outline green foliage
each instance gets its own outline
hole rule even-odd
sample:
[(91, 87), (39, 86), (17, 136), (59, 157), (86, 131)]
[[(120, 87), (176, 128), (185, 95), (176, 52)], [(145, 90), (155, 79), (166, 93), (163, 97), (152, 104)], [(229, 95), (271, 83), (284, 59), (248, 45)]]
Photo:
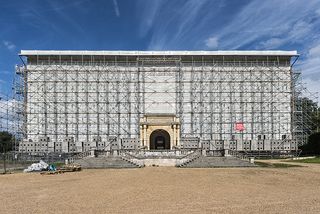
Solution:
[(316, 163), (320, 164), (320, 157), (314, 157), (316, 158), (311, 158), (299, 160), (293, 160), (289, 162), (292, 162), (307, 163)]
[(319, 132), (320, 130), (320, 115), (319, 113), (320, 109), (318, 106), (317, 102), (315, 102), (312, 100), (306, 97), (302, 97), (304, 98), (299, 98), (296, 100), (297, 110), (302, 112), (302, 118), (304, 125), (304, 132), (309, 133), (315, 132)]
[(8, 132), (3, 131), (1, 132), (0, 133), (0, 153), (2, 153), (6, 152), (11, 151), (13, 146), (12, 146), (14, 142), (14, 138), (13, 135)]
[(260, 167), (270, 167), (272, 166), (268, 163), (257, 161), (255, 161), (255, 165), (256, 165)]
[(280, 163), (276, 163), (272, 164), (274, 166), (272, 167), (278, 168), (282, 168), (297, 167), (303, 167), (299, 165), (290, 164)]
[(299, 147), (302, 151), (302, 154), (307, 154), (320, 155), (320, 132), (316, 132), (318, 133), (311, 134), (308, 139), (308, 143), (304, 145)]

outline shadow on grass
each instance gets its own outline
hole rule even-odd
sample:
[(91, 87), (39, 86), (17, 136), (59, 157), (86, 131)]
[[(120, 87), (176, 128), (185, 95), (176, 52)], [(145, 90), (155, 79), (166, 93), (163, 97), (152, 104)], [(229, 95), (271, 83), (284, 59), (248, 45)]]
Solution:
[(259, 167), (274, 168), (284, 168), (299, 167), (303, 167), (300, 165), (289, 164), (281, 163), (269, 163), (257, 161), (255, 161), (255, 165)]

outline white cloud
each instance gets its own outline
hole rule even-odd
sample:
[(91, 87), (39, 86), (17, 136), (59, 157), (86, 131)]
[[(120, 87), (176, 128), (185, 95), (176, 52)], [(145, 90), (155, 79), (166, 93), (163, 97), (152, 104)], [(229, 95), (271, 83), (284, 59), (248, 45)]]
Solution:
[(317, 13), (315, 9), (320, 8), (320, 1), (316, 0), (309, 0), (307, 5), (304, 1), (296, 0), (288, 0), (284, 1), (274, 0), (263, 1), (259, 0), (253, 0), (244, 4), (236, 11), (226, 19), (220, 22), (221, 12), (228, 12), (229, 1), (218, 1), (227, 6), (222, 8), (217, 6), (217, 1), (204, 0), (192, 1), (184, 1), (177, 7), (176, 1), (160, 0), (146, 1), (140, 0), (137, 8), (138, 14), (141, 18), (140, 25), (140, 36), (144, 37), (150, 31), (150, 41), (148, 49), (153, 49), (156, 47), (161, 49), (184, 48), (188, 44), (187, 48), (204, 49), (214, 48), (215, 44), (215, 39), (210, 42), (211, 35), (219, 39), (218, 45), (220, 49), (243, 49), (243, 47), (253, 49), (259, 49), (263, 48), (274, 49), (289, 44), (303, 44), (306, 38), (311, 38), (314, 27), (320, 21), (313, 19)]
[[(303, 81), (304, 84), (305, 82), (305, 85), (309, 92), (312, 94), (318, 93), (319, 96), (319, 81), (315, 81), (311, 79), (307, 78), (306, 77)], [(309, 95), (307, 94), (306, 94), (304, 95)]]
[(261, 43), (261, 48), (264, 49), (272, 49), (276, 48), (280, 46), (284, 43), (284, 40), (279, 38), (272, 38), (266, 41), (261, 42), (260, 45)]
[(320, 79), (320, 44), (317, 45), (310, 49), (305, 60), (301, 63), (301, 68), (303, 73), (303, 77), (308, 78), (314, 81), (319, 81)]
[(309, 51), (308, 56), (315, 57), (319, 57), (320, 59), (320, 44), (319, 44), (316, 46), (312, 47)]
[(1, 69), (0, 74), (10, 74), (11, 72), (7, 70), (2, 70)]
[(161, 7), (164, 2), (165, 1), (157, 0), (149, 1), (139, 0), (137, 6), (137, 11), (140, 13), (137, 15), (141, 16), (140, 24), (139, 29), (139, 33), (141, 37), (144, 37), (149, 31), (152, 27), (156, 18), (157, 14), (158, 14)]
[(120, 12), (117, 0), (113, 0), (114, 8), (115, 12), (117, 17), (120, 17)]
[(313, 28), (312, 30), (312, 24), (306, 21), (302, 20), (298, 20), (297, 22), (291, 24), (293, 28), (289, 28), (279, 35), (282, 38), (272, 38), (265, 41), (260, 42), (260, 47), (258, 44), (257, 48), (268, 49), (273, 49), (278, 48), (288, 43), (301, 43), (301, 42), (305, 43), (305, 38), (311, 35), (312, 35)]
[(4, 39), (3, 44), (9, 51), (14, 51), (16, 47), (16, 45), (9, 41), (5, 40)]
[(311, 44), (310, 48), (303, 61), (301, 61), (299, 65), (296, 67), (301, 71), (303, 79), (303, 82), (305, 82), (307, 87), (309, 91), (319, 93), (320, 91), (320, 87), (319, 83), (320, 79), (320, 41), (315, 41), (312, 46)]
[[(47, 1), (51, 8), (55, 13), (59, 15), (59, 17), (63, 19), (65, 23), (69, 24), (67, 25), (74, 28), (83, 35), (86, 35), (86, 33), (82, 26), (82, 22), (81, 24), (78, 19), (74, 19), (68, 11), (64, 10), (67, 7), (72, 6), (76, 6), (73, 4), (61, 6), (61, 4), (57, 1)], [(47, 22), (50, 27), (51, 27), (59, 33), (62, 33), (59, 28), (56, 27), (53, 22), (48, 19), (48, 17), (43, 15), (45, 13), (37, 11), (33, 8), (31, 8), (31, 11), (36, 14), (38, 15), (37, 22), (39, 18), (40, 20), (44, 22)], [(77, 2), (80, 3), (81, 3), (81, 1)]]
[(294, 24), (292, 30), (291, 29), (287, 38), (287, 40), (290, 40), (299, 42), (299, 40), (303, 40), (306, 37), (311, 34), (313, 30), (313, 26), (312, 24), (307, 22), (303, 20), (300, 20), (295, 23)]
[[(311, 37), (310, 31), (312, 30), (312, 26), (318, 22), (312, 19), (315, 14), (315, 8), (320, 8), (320, 1), (314, 0), (310, 0), (307, 5), (304, 1), (296, 0), (285, 0), (287, 1), (271, 0), (267, 1), (253, 0), (251, 3), (243, 7), (241, 11), (234, 17), (232, 21), (223, 28), (217, 29), (212, 32), (216, 34), (218, 38), (225, 38), (218, 46), (227, 49), (238, 49), (244, 46), (254, 48), (261, 48), (261, 43), (257, 43), (255, 42), (265, 38), (265, 44), (270, 44), (274, 46), (282, 44), (279, 39), (283, 39), (283, 43), (291, 42), (289, 43), (303, 43), (302, 39), (307, 39), (303, 37)], [(277, 39), (269, 40), (273, 38), (279, 38)]]
[(206, 46), (209, 48), (214, 49), (218, 47), (218, 38), (213, 36), (214, 37), (209, 37), (205, 42)]
[[(191, 45), (195, 44), (195, 40), (190, 42), (190, 38), (196, 38), (203, 43), (205, 35), (206, 34), (200, 33), (199, 28), (204, 29), (203, 25), (208, 16), (212, 17), (219, 8), (213, 8), (208, 6), (208, 4), (213, 5), (214, 2), (209, 0), (189, 1), (183, 1), (179, 4), (177, 1), (161, 0), (155, 0), (153, 1), (139, 1), (139, 9), (137, 9), (141, 18), (140, 29), (140, 36), (144, 36), (148, 33), (150, 33), (150, 42), (148, 48), (150, 50), (156, 50), (186, 48), (186, 44)], [(210, 10), (210, 13), (206, 12)]]

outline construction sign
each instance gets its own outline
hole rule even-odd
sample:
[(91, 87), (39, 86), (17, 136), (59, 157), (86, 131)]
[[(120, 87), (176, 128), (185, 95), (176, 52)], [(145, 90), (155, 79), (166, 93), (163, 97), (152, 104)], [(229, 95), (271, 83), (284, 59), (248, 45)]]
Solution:
[(236, 122), (235, 127), (236, 130), (239, 131), (244, 131), (244, 126), (243, 122)]

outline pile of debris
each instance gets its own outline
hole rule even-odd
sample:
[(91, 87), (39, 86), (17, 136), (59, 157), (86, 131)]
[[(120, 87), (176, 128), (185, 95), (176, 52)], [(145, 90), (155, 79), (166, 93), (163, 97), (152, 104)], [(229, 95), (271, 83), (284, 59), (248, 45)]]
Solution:
[(41, 160), (39, 161), (41, 162), (31, 164), (28, 168), (23, 171), (26, 172), (41, 172), (40, 174), (46, 175), (47, 174), (59, 174), (67, 172), (70, 172), (81, 171), (81, 166), (77, 164), (66, 164), (61, 167), (58, 168), (53, 165), (50, 165)]
[(81, 166), (76, 164), (67, 164), (53, 171), (45, 171), (40, 173), (40, 174), (45, 175), (59, 174), (67, 172), (70, 172), (81, 171)]
[(75, 172), (73, 171), (81, 171), (81, 165), (77, 164), (67, 164), (60, 168), (60, 170)]
[(37, 172), (47, 170), (49, 167), (49, 165), (43, 161), (41, 160), (40, 159), (39, 163), (34, 163), (29, 166), (28, 167), (28, 168), (23, 170), (23, 172)]

